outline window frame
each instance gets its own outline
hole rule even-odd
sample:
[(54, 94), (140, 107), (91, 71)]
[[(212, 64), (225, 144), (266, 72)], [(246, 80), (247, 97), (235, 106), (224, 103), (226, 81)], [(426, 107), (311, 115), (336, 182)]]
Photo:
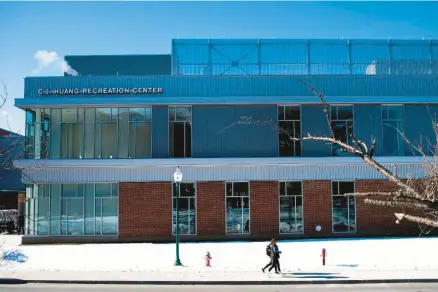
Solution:
[[(283, 235), (284, 233), (285, 235), (292, 234), (304, 234), (304, 224), (305, 226), (304, 220), (305, 216), (304, 215), (305, 210), (304, 209), (304, 184), (302, 180), (280, 180), (282, 181), (278, 181), (278, 207), (279, 215), (278, 213), (279, 227), (279, 234)], [(281, 202), (281, 198), (283, 197), (301, 197), (302, 201), (302, 219), (301, 217), (302, 225), (302, 231), (290, 232), (281, 232), (281, 225), (280, 227), (281, 219), (281, 206), (280, 208)], [(287, 195), (287, 187), (285, 186), (286, 195), (285, 196), (281, 196), (280, 191), (280, 184), (283, 183), (288, 183), (291, 182), (300, 182), (301, 186), (301, 194), (299, 195)], [(296, 215), (296, 203), (295, 201), (295, 217)]]
[[(351, 106), (352, 108), (352, 120), (351, 118), (352, 124), (352, 134), (356, 136), (355, 131), (355, 108), (354, 104), (348, 104), (350, 103), (342, 104), (344, 103), (340, 103), (338, 104), (331, 104), (329, 105), (330, 109), (329, 113), (330, 121), (330, 127), (332, 121), (342, 121), (346, 122), (351, 120), (346, 120), (332, 119), (331, 116), (332, 111), (333, 107), (337, 107), (336, 108), (344, 106)], [(331, 143), (330, 153), (330, 157), (341, 157), (339, 156), (333, 155), (333, 149), (334, 145), (335, 144)], [(348, 136), (347, 139), (347, 143), (349, 146), (348, 141)], [(338, 114), (337, 112), (337, 116), (338, 118)]]
[[(85, 217), (86, 219), (85, 212), (85, 185), (84, 188), (84, 236), (112, 236), (119, 235), (120, 223), (120, 214), (119, 210), (120, 200), (120, 192), (119, 183), (105, 182), (106, 183), (98, 182), (97, 183), (93, 183), (93, 187), (94, 197), (93, 201), (94, 223), (94, 235), (85, 235), (85, 224), (86, 222)], [(102, 199), (117, 199), (117, 229), (116, 234), (105, 234), (103, 231), (103, 219), (102, 221), (103, 215), (102, 217), (103, 210)], [(96, 197), (96, 185), (99, 184), (110, 184), (111, 186), (111, 195), (109, 198), (108, 196), (104, 197)], [(96, 200), (98, 200), (98, 198), (101, 202), (101, 221), (100, 226), (101, 224), (101, 231), (99, 235), (96, 231), (97, 222), (96, 221), (97, 216), (96, 215)], [(113, 184), (117, 184), (118, 189), (117, 193), (117, 197), (113, 196)]]
[[(144, 106), (142, 107), (120, 107), (122, 108), (126, 108), (128, 111), (128, 130), (127, 128), (128, 134), (128, 159), (148, 159), (153, 158), (153, 107), (151, 106)], [(150, 127), (150, 146), (151, 152), (149, 157), (143, 158), (132, 157), (130, 151), (130, 146), (129, 144), (131, 132), (130, 129), (131, 124), (136, 124), (139, 123), (148, 123)], [(145, 109), (145, 117), (147, 116), (146, 111), (146, 109), (150, 108), (151, 116), (150, 120), (144, 119), (146, 120), (140, 121), (131, 121), (130, 116), (130, 109), (137, 109), (140, 108)], [(118, 144), (119, 146), (119, 134), (120, 122), (118, 122)], [(134, 152), (136, 152), (136, 145), (134, 142)], [(136, 135), (133, 141), (137, 142), (136, 138), (138, 137)], [(120, 120), (120, 116), (118, 116), (118, 121)], [(118, 152), (118, 154), (120, 150), (118, 146)]]
[[(230, 236), (240, 236), (251, 235), (251, 185), (250, 181), (226, 181), (224, 182), (225, 204), (225, 235)], [(232, 192), (234, 195), (234, 183), (247, 183), (248, 187), (248, 194), (247, 198), (249, 199), (248, 209), (249, 221), (248, 233), (228, 233), (227, 218), (228, 220), (227, 213), (228, 210), (227, 205), (227, 198), (246, 198), (246, 196), (227, 196), (227, 183), (232, 183)], [(243, 212), (242, 214), (242, 221), (243, 219)], [(244, 230), (243, 226), (242, 228), (242, 232)]]
[[(83, 107), (76, 108), (70, 107), (67, 107), (63, 108), (59, 108), (61, 112), (60, 115), (59, 131), (60, 141), (60, 147), (59, 151), (60, 155), (60, 159), (64, 159), (68, 160), (73, 159), (81, 159), (84, 157), (85, 143), (85, 108)], [(81, 148), (80, 146), (81, 151), (80, 156), (77, 158), (63, 158), (62, 155), (63, 152), (62, 148), (63, 130), (62, 132), (63, 126), (64, 125), (79, 125), (77, 124), (81, 125), (82, 133), (81, 137), (82, 135)], [(62, 117), (63, 119), (63, 110), (67, 110), (65, 109), (75, 109), (76, 111), (76, 122), (63, 122)], [(79, 122), (80, 113), (78, 112), (82, 109), (82, 113), (83, 121)], [(67, 149), (63, 151), (68, 152), (69, 147), (67, 146)], [(67, 145), (68, 145), (69, 140), (67, 140)]]
[[(120, 125), (119, 118), (119, 107), (96, 107), (94, 109), (94, 148), (94, 159), (118, 159), (119, 153), (119, 123)], [(117, 128), (116, 137), (117, 141), (114, 143), (116, 144), (115, 157), (112, 154), (113, 157), (102, 158), (102, 125), (105, 124), (116, 124), (116, 130)], [(100, 109), (107, 109), (109, 108), (111, 111), (110, 120), (108, 121), (100, 121), (102, 120), (97, 121), (97, 110)], [(101, 157), (96, 157), (96, 141), (97, 141), (96, 137), (96, 133), (97, 127), (98, 127), (100, 134), (100, 142), (99, 156)], [(113, 120), (112, 109), (117, 109), (117, 119)]]
[[(185, 196), (181, 198), (187, 199), (189, 200), (193, 198), (194, 199), (195, 209), (195, 233), (193, 234), (190, 233), (188, 234), (179, 233), (180, 236), (197, 236), (198, 226), (198, 201), (197, 203), (198, 196), (197, 191), (198, 193), (197, 182), (195, 181), (185, 181), (180, 183), (180, 185), (184, 183), (185, 184), (193, 184), (195, 191), (194, 197), (189, 197)], [(175, 236), (176, 234), (173, 227), (174, 225), (173, 219), (174, 201), (174, 186), (175, 182), (171, 182), (172, 190), (172, 201), (171, 212), (172, 216), (171, 221), (172, 235)], [(175, 224), (176, 226), (176, 221)], [(175, 230), (176, 232), (176, 227)]]
[[(386, 156), (384, 154), (384, 145), (385, 141), (384, 136), (384, 121), (387, 122), (400, 122), (401, 124), (402, 129), (397, 129), (397, 145), (404, 142), (403, 138), (400, 135), (399, 130), (404, 136), (405, 134), (405, 105), (403, 104), (381, 104), (380, 108), (381, 126), (381, 136), (382, 142), (381, 151), (382, 156)], [(388, 108), (389, 107), (401, 107), (401, 113), (402, 115), (401, 120), (391, 119), (386, 118), (385, 120), (383, 117), (383, 111), (384, 107)], [(405, 156), (405, 148), (403, 144), (403, 149), (402, 153), (399, 153), (395, 156)]]
[[(302, 104), (277, 104), (277, 127), (279, 127), (279, 123), (282, 122), (296, 122), (298, 121), (300, 125), (299, 127), (301, 136), (302, 136), (302, 129), (303, 125), (302, 120)], [(298, 120), (290, 120), (286, 119), (285, 114), (285, 107), (298, 107), (299, 109), (300, 115), (300, 119)], [(285, 156), (280, 156), (280, 141), (279, 136), (280, 134), (278, 130), (277, 132), (277, 156), (280, 157), (302, 157), (303, 151), (303, 145), (302, 140), (294, 142), (295, 143), (299, 143), (299, 147), (301, 155)], [(283, 107), (284, 112), (283, 119), (278, 119), (279, 113), (279, 107)], [(294, 154), (296, 154), (296, 148), (294, 148)]]
[[(63, 183), (59, 184), (50, 183), (32, 184), (26, 185), (26, 195), (25, 199), (26, 203), (26, 212), (31, 211), (31, 214), (25, 213), (25, 234), (38, 237), (43, 236), (54, 237), (58, 236), (65, 237), (72, 237), (119, 236), (120, 230), (120, 184), (112, 182), (99, 182), (97, 183)], [(107, 199), (109, 198), (117, 200), (117, 230), (115, 234), (104, 234), (102, 228), (100, 233), (96, 233), (96, 224), (97, 226), (95, 208), (97, 199)], [(82, 235), (78, 235), (68, 234), (68, 219), (67, 222), (67, 226), (65, 230), (67, 234), (64, 234), (61, 227), (62, 225), (62, 215), (62, 204), (65, 199), (67, 209), (68, 211), (68, 204), (70, 200), (77, 200), (82, 199), (82, 208), (83, 212), (82, 221)], [(85, 210), (86, 194), (86, 184), (93, 184), (93, 212), (94, 230), (93, 234), (85, 234), (86, 214)], [(49, 213), (47, 222), (48, 226), (48, 234), (38, 234), (37, 217), (38, 219), (38, 200), (48, 200), (49, 204)], [(56, 220), (52, 220), (52, 185), (59, 185), (59, 205), (59, 218)], [(76, 190), (80, 187), (82, 188), (82, 196), (68, 197), (63, 197), (63, 185), (76, 185)], [(96, 184), (111, 184), (111, 197), (96, 197)], [(48, 197), (39, 197), (40, 188), (48, 188), (47, 192)], [(58, 225), (58, 232), (53, 233), (51, 228), (53, 223)], [(113, 196), (113, 185), (117, 185), (117, 196)]]
[[(180, 104), (176, 105), (169, 105), (167, 106), (168, 110), (167, 109), (168, 117), (167, 115), (168, 131), (168, 153), (170, 158), (192, 158), (193, 156), (193, 106), (191, 105)], [(184, 141), (184, 157), (176, 157), (171, 155), (170, 129), (171, 123), (183, 123), (184, 125), (189, 122), (190, 126), (190, 139), (191, 151), (190, 156), (186, 156), (186, 131), (183, 133), (185, 134)], [(170, 116), (171, 108), (177, 109), (175, 108), (182, 107), (182, 108), (187, 107), (185, 108), (190, 107), (190, 121), (177, 121), (176, 118), (176, 112), (175, 115), (175, 119), (171, 121)]]
[[(338, 193), (339, 191), (339, 182), (352, 182), (353, 184), (354, 192), (356, 192), (356, 181), (354, 180), (332, 180), (330, 181), (331, 185), (331, 216), (331, 225), (332, 233), (337, 234), (356, 234), (358, 225), (357, 222), (357, 203), (356, 196), (350, 196), (338, 195), (340, 194), (334, 195), (333, 192), (333, 184), (335, 181), (338, 185)], [(354, 199), (354, 208), (355, 222), (355, 226), (354, 231), (335, 231), (334, 228), (334, 219), (333, 221), (334, 214), (333, 209), (334, 211), (333, 197), (335, 196), (339, 197), (343, 196), (348, 198), (353, 197)], [(347, 208), (347, 216), (348, 222), (347, 220), (348, 228), (350, 229), (349, 225), (350, 219), (349, 215), (350, 215), (349, 205)]]

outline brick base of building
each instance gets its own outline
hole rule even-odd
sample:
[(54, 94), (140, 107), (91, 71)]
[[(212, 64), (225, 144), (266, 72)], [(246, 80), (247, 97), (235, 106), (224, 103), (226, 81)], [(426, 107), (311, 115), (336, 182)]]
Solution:
[[(180, 241), (226, 240), (266, 240), (272, 237), (287, 239), (298, 238), (376, 237), (385, 236), (418, 236), (421, 232), (417, 225), (404, 222), (397, 224), (393, 213), (401, 211), (394, 209), (365, 204), (363, 198), (356, 198), (356, 233), (332, 233), (332, 198), (331, 181), (303, 181), (303, 232), (299, 234), (279, 234), (279, 197), (278, 182), (268, 181), (250, 182), (250, 234), (235, 235), (226, 234), (226, 211), (225, 182), (203, 182), (197, 183), (196, 215), (197, 227), (197, 235), (182, 235)], [(172, 233), (172, 195), (171, 182), (149, 182), (145, 183), (120, 183), (119, 198), (119, 241), (153, 241), (165, 242), (174, 240)], [(385, 180), (375, 180), (373, 181), (355, 181), (356, 192), (375, 191), (392, 191), (392, 184)], [(314, 229), (318, 224), (323, 228), (319, 232)]]

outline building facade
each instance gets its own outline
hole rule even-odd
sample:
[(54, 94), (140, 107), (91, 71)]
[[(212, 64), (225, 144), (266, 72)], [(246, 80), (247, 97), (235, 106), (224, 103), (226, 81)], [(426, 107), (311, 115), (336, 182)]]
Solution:
[[(329, 237), (418, 234), (417, 226), (396, 225), (391, 210), (365, 205), (361, 199), (343, 195), (353, 192), (390, 190), (392, 186), (378, 172), (334, 146), (318, 142), (289, 139), (308, 135), (328, 135), (329, 131), (322, 104), (300, 80), (323, 92), (330, 107), (330, 117), (337, 137), (351, 143), (349, 133), (368, 144), (374, 136), (377, 140), (375, 155), (379, 161), (403, 177), (422, 178), (421, 156), (404, 143), (399, 131), (415, 143), (425, 143), (426, 139), (435, 140), (430, 118), (438, 111), (438, 41), (356, 40), (172, 40), (172, 54), (136, 56), (69, 56), (65, 58), (70, 67), (63, 77), (29, 77), (25, 79), (24, 98), (15, 100), (15, 105), (26, 111), (26, 157), (14, 162), (23, 172), (23, 181), (26, 185), (26, 242), (88, 241), (172, 241), (176, 228), (175, 202), (179, 199), (180, 231), (183, 240), (207, 240)], [(172, 180), (177, 165), (182, 169), (183, 181), (178, 199)]]
[(14, 168), (13, 164), (15, 160), (20, 159), (20, 158), (24, 151), (24, 138), (23, 136), (4, 129), (0, 129), (0, 210), (5, 210), (18, 209), (24, 212), (24, 197), (25, 187), (21, 180), (21, 173), (19, 169)]

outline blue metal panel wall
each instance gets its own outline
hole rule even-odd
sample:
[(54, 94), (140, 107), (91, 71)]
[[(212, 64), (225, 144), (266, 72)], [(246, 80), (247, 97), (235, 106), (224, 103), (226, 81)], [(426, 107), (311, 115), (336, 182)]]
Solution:
[(168, 141), (169, 137), (168, 130), (169, 132), (168, 115), (168, 106), (153, 106), (152, 109), (152, 158), (164, 158), (169, 156), (169, 146)]
[[(274, 125), (263, 125), (258, 122), (271, 120), (275, 123), (277, 119), (277, 108), (274, 104), (269, 106), (194, 106), (192, 119), (193, 123), (192, 136), (193, 134), (192, 151), (192, 157), (270, 157), (278, 155), (278, 140), (276, 131)], [(247, 124), (232, 124), (242, 120), (243, 117), (252, 119), (253, 123)]]
[[(116, 75), (120, 76), (127, 75), (171, 75), (171, 55), (97, 55), (95, 56), (66, 56), (65, 59), (69, 66), (80, 75), (89, 76), (107, 76)], [(64, 75), (68, 75), (67, 71)]]
[(376, 142), (375, 155), (380, 155), (382, 151), (382, 139), (381, 116), (381, 105), (354, 105), (354, 133), (357, 138), (358, 139), (366, 143), (368, 147), (371, 145), (372, 137), (376, 138)]
[[(330, 133), (326, 118), (324, 114), (322, 105), (302, 105), (301, 110), (302, 136), (305, 137), (309, 133), (315, 136), (330, 136)], [(302, 152), (302, 157), (316, 157), (331, 156), (331, 146), (321, 142), (315, 141), (303, 141)]]
[(6, 151), (6, 149), (11, 149), (4, 154), (5, 155), (0, 155), (0, 191), (13, 190), (19, 190), (21, 191), (25, 189), (24, 185), (21, 180), (22, 175), (21, 170), (13, 167), (13, 161), (17, 159), (23, 158), (24, 150), (24, 143), (25, 145), (24, 137), (20, 136), (18, 137), (0, 137), (0, 147)]
[[(429, 106), (423, 105), (405, 105), (404, 111), (405, 129), (405, 135), (408, 140), (416, 146), (421, 144), (424, 149), (430, 146), (429, 142), (434, 145), (436, 142), (436, 138), (432, 126), (432, 122), (436, 114), (438, 114), (438, 106), (436, 105)], [(412, 147), (406, 146), (405, 151), (406, 155), (413, 155), (411, 154), (419, 155), (419, 153), (413, 150)]]
[[(207, 97), (218, 97), (231, 96), (246, 103), (250, 102), (249, 96), (268, 96), (272, 97), (285, 96), (296, 96), (309, 97), (310, 102), (316, 100), (312, 92), (298, 81), (303, 80), (318, 90), (322, 90), (326, 96), (357, 96), (361, 97), (376, 96), (401, 96), (405, 97), (426, 96), (438, 96), (438, 76), (346, 76), (300, 76), (296, 77), (286, 76), (240, 77), (206, 77), (202, 76), (186, 77), (162, 76), (141, 76), (93, 77), (80, 76), (72, 77), (29, 77), (25, 79), (25, 98), (39, 98), (38, 89), (50, 89), (117, 88), (135, 88), (162, 87), (164, 92), (156, 97), (199, 97), (200, 103)], [(79, 95), (73, 97), (93, 98), (102, 97), (102, 95)], [(103, 97), (107, 99), (117, 95), (107, 95)], [(51, 94), (48, 98), (54, 98), (59, 97)], [(62, 100), (70, 96), (59, 96)], [(220, 99), (216, 100), (220, 103)]]

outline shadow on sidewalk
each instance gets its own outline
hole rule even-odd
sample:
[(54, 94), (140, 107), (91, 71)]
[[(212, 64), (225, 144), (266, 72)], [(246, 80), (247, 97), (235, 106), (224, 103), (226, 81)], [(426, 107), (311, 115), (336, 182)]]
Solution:
[(349, 277), (342, 276), (338, 274), (340, 273), (320, 273), (316, 272), (314, 273), (308, 272), (310, 273), (284, 273), (282, 274), (282, 278), (288, 278), (307, 279), (346, 279)]
[(0, 278), (0, 285), (22, 285), (27, 284), (27, 281), (21, 279), (11, 278)]

